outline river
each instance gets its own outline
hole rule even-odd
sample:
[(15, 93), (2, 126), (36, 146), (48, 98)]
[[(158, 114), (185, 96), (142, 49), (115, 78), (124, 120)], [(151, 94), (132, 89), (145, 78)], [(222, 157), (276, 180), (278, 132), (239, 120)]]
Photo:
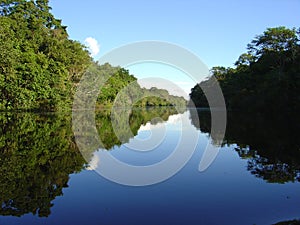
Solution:
[[(270, 224), (299, 218), (300, 202), (300, 157), (299, 118), (295, 115), (285, 114), (273, 115), (233, 112), (227, 115), (227, 128), (221, 145), (211, 135), (211, 115), (209, 111), (197, 109), (178, 110), (162, 108), (136, 109), (119, 115), (125, 115), (125, 120), (112, 120), (110, 112), (104, 111), (96, 112), (94, 121), (96, 137), (87, 130), (74, 130), (74, 116), (67, 114), (43, 113), (0, 113), (0, 199), (2, 203), (0, 210), (0, 224), (73, 224), (208, 224)], [(211, 145), (216, 153), (206, 169), (199, 171), (199, 165), (207, 152), (212, 150), (207, 147)]]

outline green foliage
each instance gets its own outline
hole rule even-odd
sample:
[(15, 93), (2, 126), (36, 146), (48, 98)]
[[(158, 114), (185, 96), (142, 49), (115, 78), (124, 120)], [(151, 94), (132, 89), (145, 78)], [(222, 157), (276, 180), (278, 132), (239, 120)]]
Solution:
[(71, 103), (75, 85), (91, 61), (87, 51), (77, 42), (68, 39), (68, 35), (65, 26), (61, 25), (61, 21), (54, 18), (50, 11), (47, 0), (29, 1), (2, 1), (0, 8), (0, 93), (0, 110), (22, 109), (27, 110), (37, 109), (44, 110), (59, 110), (65, 108), (69, 108)]
[[(300, 111), (300, 46), (299, 42), (300, 38), (299, 33), (296, 29), (288, 29), (284, 27), (268, 28), (263, 34), (256, 37), (248, 46), (248, 52), (241, 55), (235, 64), (236, 68), (213, 67), (210, 74), (217, 79), (223, 92), (225, 99), (227, 108), (232, 110), (269, 111), (281, 110)], [(205, 95), (200, 87), (201, 85), (211, 85), (212, 77), (207, 80), (200, 83), (202, 84), (197, 85), (191, 90), (190, 97), (196, 106), (201, 107), (209, 107)]]
[(29, 213), (37, 214), (41, 217), (49, 216), (52, 203), (56, 196), (62, 195), (63, 188), (68, 186), (69, 174), (80, 171), (83, 167), (85, 162), (74, 142), (73, 134), (71, 128), (71, 116), (64, 115), (50, 114), (43, 115), (39, 114), (19, 113), (2, 113), (0, 116), (0, 175), (0, 200), (1, 204), (0, 211), (0, 215), (7, 215), (20, 216)]
[(187, 103), (185, 99), (182, 97), (171, 95), (169, 94), (167, 90), (161, 89), (155, 88), (157, 87), (153, 87), (149, 89), (143, 88), (141, 91), (141, 96), (139, 101), (134, 104), (134, 105), (139, 107), (150, 106), (174, 106), (185, 107)]
[(282, 26), (281, 27), (271, 28), (267, 28), (267, 30), (261, 35), (256, 36), (256, 37), (248, 46), (249, 53), (251, 53), (256, 57), (261, 57), (261, 56), (272, 52), (281, 53), (288, 52), (296, 48), (297, 48), (297, 43), (299, 40), (297, 36), (297, 32), (295, 28), (291, 29), (288, 29)]
[(98, 105), (99, 106), (111, 106), (116, 98), (120, 90), (121, 90), (131, 83), (137, 80), (134, 76), (129, 74), (129, 71), (123, 68), (119, 67), (113, 67), (109, 64), (107, 63), (103, 65), (97, 65), (98, 69), (99, 76), (103, 76), (106, 80), (105, 84), (100, 89), (100, 93), (97, 99)]
[(94, 68), (93, 72), (97, 74), (105, 80), (104, 85), (100, 89), (100, 93), (97, 99), (97, 108), (101, 108), (105, 107), (108, 108), (113, 105), (116, 107), (128, 107), (133, 106), (137, 107), (156, 106), (179, 106), (186, 107), (186, 100), (182, 97), (170, 95), (166, 90), (153, 87), (149, 89), (143, 88), (137, 83), (137, 79), (132, 75), (126, 69), (119, 67), (113, 67), (107, 63), (103, 65), (94, 64)]
[[(105, 83), (97, 99), (98, 107), (108, 107), (112, 105), (119, 91), (131, 83), (136, 82), (136, 78), (123, 68), (117, 67), (113, 67), (108, 64), (100, 65), (93, 63), (86, 49), (78, 42), (68, 39), (66, 27), (61, 24), (61, 20), (56, 19), (50, 12), (51, 9), (48, 4), (48, 0), (23, 0), (15, 1), (7, 0), (0, 3), (0, 110), (33, 110), (54, 111), (66, 109), (70, 109), (75, 91), (82, 76), (87, 70), (87, 68), (92, 69)], [(134, 89), (120, 101), (130, 102), (133, 98), (144, 96), (147, 90), (142, 90), (137, 83)], [(167, 105), (165, 101), (174, 100), (177, 104), (183, 101), (170, 96), (167, 94), (163, 95), (164, 100), (152, 99), (148, 99), (149, 105)]]

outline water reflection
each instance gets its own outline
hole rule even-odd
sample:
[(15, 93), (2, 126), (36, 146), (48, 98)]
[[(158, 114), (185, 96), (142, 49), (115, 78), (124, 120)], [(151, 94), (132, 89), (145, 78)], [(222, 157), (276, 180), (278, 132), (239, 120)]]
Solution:
[[(247, 169), (254, 175), (271, 183), (282, 183), (300, 181), (300, 139), (299, 135), (300, 123), (300, 117), (295, 113), (271, 113), (267, 115), (258, 113), (236, 112), (228, 112), (227, 128), (223, 145), (229, 145), (236, 146), (235, 149), (241, 158), (246, 159), (248, 163)], [(211, 120), (209, 111), (201, 110), (190, 110), (192, 123), (195, 127), (205, 133), (210, 133), (210, 126)]]
[[(60, 114), (5, 113), (1, 113), (0, 118), (0, 198), (1, 204), (0, 215), (20, 216), (30, 213), (42, 217), (46, 217), (50, 215), (54, 199), (62, 194), (64, 188), (68, 187), (70, 174), (79, 172), (86, 167), (86, 163), (76, 146), (71, 128), (71, 116)], [(273, 183), (282, 183), (300, 181), (300, 158), (299, 117), (291, 114), (271, 115), (253, 114), (230, 112), (228, 116), (228, 124), (224, 144), (233, 146), (241, 158), (247, 160), (247, 169), (255, 176)], [(125, 143), (130, 143), (140, 130), (144, 132), (150, 124), (154, 125), (168, 120), (170, 116), (178, 113), (174, 108), (162, 108), (135, 109), (127, 112), (124, 123), (120, 123), (119, 135), (123, 138), (116, 137), (110, 117), (110, 112), (102, 111), (96, 114), (96, 121), (98, 134), (103, 143), (103, 149), (110, 150)], [(190, 110), (190, 118), (193, 125), (203, 133), (210, 134), (210, 112)], [(153, 163), (161, 156), (165, 156), (169, 153), (167, 149), (158, 156), (153, 151)], [(100, 162), (96, 158), (89, 163), (96, 165)], [(124, 152), (119, 156), (127, 158), (123, 155), (128, 156), (132, 153)], [(130, 133), (124, 124), (129, 124)], [(90, 151), (91, 157), (97, 148)]]
[(101, 111), (97, 112), (95, 120), (98, 134), (103, 146), (99, 146), (99, 148), (103, 148), (110, 151), (113, 147), (120, 146), (125, 143), (128, 143), (130, 139), (137, 135), (138, 131), (142, 125), (146, 125), (149, 121), (153, 125), (164, 122), (168, 120), (169, 116), (179, 113), (182, 113), (186, 110), (183, 108), (178, 111), (172, 107), (150, 107), (146, 108), (120, 109), (114, 113), (120, 116), (117, 119), (117, 129), (113, 127), (110, 111)]
[[(64, 188), (68, 187), (69, 175), (80, 171), (87, 166), (85, 161), (82, 155), (77, 148), (71, 127), (72, 125), (71, 115), (61, 114), (8, 113), (0, 113), (0, 203), (1, 201), (0, 215), (5, 215), (20, 216), (30, 213), (43, 217), (49, 216), (53, 205), (52, 201), (58, 196), (62, 195)], [(161, 108), (137, 109), (129, 111), (129, 121), (131, 133), (126, 132), (128, 128), (119, 130), (123, 135), (121, 141), (115, 134), (111, 122), (109, 111), (101, 111), (96, 114), (96, 122), (99, 136), (104, 144), (104, 148), (108, 150), (127, 142), (136, 135), (140, 127), (150, 121), (152, 125), (168, 119), (170, 115), (178, 113), (174, 108)], [(162, 120), (151, 120), (159, 116)], [(94, 148), (90, 154), (97, 150)], [(92, 161), (91, 164), (96, 163)]]
[(7, 215), (20, 216), (24, 214), (31, 213), (36, 214), (41, 217), (49, 216), (52, 205), (51, 201), (57, 196), (62, 195), (62, 189), (68, 186), (69, 174), (81, 171), (85, 161), (77, 149), (73, 139), (70, 124), (70, 116), (49, 114), (45, 115), (25, 113), (6, 113), (0, 115), (0, 182), (0, 203), (1, 201), (0, 215)]

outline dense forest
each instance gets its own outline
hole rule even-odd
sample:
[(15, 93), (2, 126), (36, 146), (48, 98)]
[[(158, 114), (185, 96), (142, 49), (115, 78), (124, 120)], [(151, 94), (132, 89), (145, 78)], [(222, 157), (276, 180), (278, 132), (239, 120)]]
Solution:
[(219, 84), (223, 93), (227, 109), (227, 126), (223, 145), (236, 145), (235, 149), (239, 156), (247, 161), (247, 169), (254, 175), (271, 183), (282, 183), (300, 181), (299, 174), (300, 168), (299, 141), (298, 141), (300, 101), (300, 29), (289, 29), (285, 27), (267, 28), (264, 33), (255, 37), (247, 46), (248, 52), (241, 55), (235, 63), (235, 68), (215, 67), (211, 68), (211, 76), (192, 88), (190, 95), (190, 105), (192, 101), (199, 109), (190, 109), (192, 124), (203, 132), (211, 133), (211, 115), (209, 110), (201, 109), (210, 107), (201, 86), (205, 90)]
[(264, 111), (292, 111), (300, 109), (300, 29), (289, 29), (285, 27), (278, 27), (274, 28), (269, 28), (262, 34), (255, 37), (247, 47), (248, 52), (241, 55), (235, 63), (235, 68), (227, 68), (219, 66), (211, 68), (211, 77), (192, 88), (190, 95), (191, 101), (198, 107), (208, 107), (208, 103), (204, 94), (200, 86), (212, 87), (216, 84), (212, 76), (216, 78), (223, 92), (227, 108), (231, 110)]
[[(57, 19), (51, 14), (48, 0), (20, 0), (16, 1), (10, 0), (0, 2), (0, 110), (23, 110), (56, 111), (71, 108), (74, 94), (82, 76), (92, 67), (96, 75), (105, 77), (110, 76), (105, 85), (101, 90), (98, 100), (98, 106), (111, 106), (119, 91), (131, 82), (136, 82), (136, 78), (128, 73), (130, 72), (120, 67), (113, 67), (108, 64), (100, 65), (93, 61), (88, 52), (85, 46), (69, 38), (66, 28), (59, 19)], [(187, 104), (183, 98), (172, 96), (162, 90), (154, 90), (161, 94), (151, 97), (147, 97), (136, 104), (141, 106)], [(143, 89), (137, 85), (137, 92), (141, 98), (153, 93), (154, 89), (151, 90)]]
[(100, 94), (98, 95), (96, 107), (99, 108), (110, 108), (114, 105), (115, 106), (123, 107), (132, 106), (138, 107), (159, 106), (179, 106), (186, 107), (187, 101), (182, 97), (172, 95), (166, 90), (153, 87), (149, 89), (141, 87), (137, 82), (137, 78), (130, 74), (128, 70), (120, 67), (114, 67), (107, 63), (100, 65), (94, 63), (89, 69), (89, 72), (93, 66), (92, 72), (95, 74), (92, 76), (101, 77), (103, 80), (103, 85), (100, 89)]
[(74, 84), (80, 77), (91, 62), (89, 54), (80, 43), (69, 39), (67, 34), (66, 27), (62, 25), (61, 20), (55, 19), (50, 12), (50, 8), (47, 0), (43, 0), (29, 1), (21, 0), (19, 1), (2, 1), (0, 7), (0, 96), (0, 109), (32, 109), (55, 110), (69, 105), (74, 91)]

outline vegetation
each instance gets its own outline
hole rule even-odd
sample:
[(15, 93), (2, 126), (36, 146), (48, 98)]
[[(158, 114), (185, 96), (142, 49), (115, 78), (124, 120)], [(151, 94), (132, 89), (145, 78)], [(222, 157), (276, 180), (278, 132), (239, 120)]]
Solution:
[[(6, 0), (0, 2), (0, 111), (6, 111), (0, 114), (0, 200), (1, 204), (0, 215), (6, 215), (21, 216), (28, 213), (32, 213), (42, 217), (49, 216), (54, 198), (62, 194), (63, 188), (68, 187), (69, 174), (80, 171), (86, 166), (82, 153), (78, 151), (71, 128), (71, 115), (62, 113), (58, 114), (46, 113), (47, 114), (15, 113), (11, 110), (33, 111), (60, 111), (71, 108), (74, 94), (79, 83), (84, 73), (91, 72), (105, 83), (97, 99), (97, 107), (111, 107), (119, 94), (127, 85), (132, 84), (133, 88), (129, 94), (120, 99), (118, 103), (123, 102), (137, 106), (170, 105), (187, 104), (183, 98), (171, 95), (166, 91), (153, 88), (149, 90), (142, 88), (138, 85), (134, 76), (129, 74), (129, 71), (119, 67), (113, 67), (109, 64), (99, 65), (92, 60), (84, 46), (78, 42), (69, 39), (65, 26), (51, 14), (48, 0)], [(130, 135), (136, 135), (140, 126), (155, 117), (161, 116), (165, 120), (170, 115), (177, 112), (174, 108), (165, 108), (158, 111), (152, 110), (128, 111), (129, 118), (139, 118), (130, 120), (128, 128), (119, 130), (123, 137), (121, 141), (116, 136), (112, 127), (110, 113), (104, 112), (96, 115), (96, 122), (100, 137), (104, 144), (103, 148), (110, 149), (129, 140)], [(139, 99), (140, 103), (132, 100)], [(132, 132), (128, 133), (129, 128)]]
[(137, 107), (160, 106), (179, 106), (186, 107), (187, 101), (182, 97), (170, 95), (167, 90), (157, 88), (153, 87), (149, 89), (141, 88), (137, 82), (137, 78), (130, 74), (128, 70), (120, 67), (113, 67), (107, 63), (103, 65), (93, 65), (96, 67), (93, 71), (96, 75), (96, 77), (100, 77), (104, 78), (104, 84), (97, 99), (97, 107), (101, 108), (105, 107), (109, 109), (112, 105), (122, 107), (134, 106)]
[(153, 87), (149, 89), (142, 88), (142, 96), (146, 96), (145, 97), (141, 97), (143, 98), (134, 104), (137, 106), (141, 106), (139, 107), (148, 106), (174, 106), (185, 107), (187, 103), (187, 101), (182, 97), (175, 96), (171, 95), (167, 91), (163, 89), (159, 89), (155, 87)]
[[(238, 144), (236, 150), (241, 157), (248, 160), (248, 170), (254, 175), (272, 183), (280, 183), (300, 181), (299, 174), (300, 170), (299, 139), (298, 134), (299, 128), (300, 94), (300, 30), (279, 27), (275, 28), (269, 28), (262, 34), (257, 36), (248, 46), (248, 52), (241, 55), (235, 64), (235, 68), (215, 67), (211, 69), (212, 76), (192, 89), (190, 95), (191, 99), (197, 107), (210, 107), (200, 86), (212, 89), (216, 83), (212, 77), (216, 78), (223, 92), (228, 111), (227, 116), (227, 127), (224, 144)], [(192, 116), (193, 124), (204, 132), (210, 133), (210, 112), (198, 111), (200, 123), (193, 118), (195, 113), (192, 109)]]
[[(215, 67), (211, 68), (211, 74), (218, 80), (224, 95), (227, 108), (233, 110), (264, 111), (300, 110), (300, 42), (300, 29), (290, 29), (283, 27), (269, 28), (261, 35), (256, 36), (254, 40), (248, 45), (248, 52), (241, 55), (235, 64), (235, 68)], [(208, 107), (208, 103), (204, 94), (200, 86), (212, 87), (216, 85), (211, 77), (207, 80), (202, 82), (191, 90), (190, 97), (197, 107)]]
[(48, 4), (48, 0), (34, 0), (28, 1), (24, 0), (14, 1), (9, 0), (1, 2), (0, 7), (0, 110), (21, 109), (26, 110), (31, 109), (52, 110), (58, 110), (70, 106), (75, 86), (91, 61), (88, 53), (80, 43), (69, 39), (67, 34), (66, 27), (62, 25), (60, 20), (54, 18), (50, 11)]
[[(56, 111), (71, 108), (72, 99), (79, 81), (82, 76), (87, 70), (92, 68), (94, 73), (106, 81), (105, 86), (101, 88), (101, 92), (97, 100), (99, 106), (111, 106), (113, 103), (119, 91), (132, 82), (136, 82), (136, 78), (129, 74), (128, 70), (118, 67), (113, 67), (107, 64), (101, 66), (93, 62), (84, 46), (78, 42), (69, 39), (67, 34), (66, 27), (61, 24), (61, 20), (56, 19), (50, 12), (51, 9), (48, 4), (48, 0), (24, 0), (14, 1), (9, 0), (0, 2), (0, 110), (16, 110), (14, 109), (29, 110)], [(147, 97), (139, 103), (141, 106), (187, 104), (183, 98), (171, 96), (165, 91), (161, 90), (155, 90), (160, 93), (159, 97)], [(151, 94), (154, 90), (142, 89), (137, 83), (135, 93), (141, 97)]]

